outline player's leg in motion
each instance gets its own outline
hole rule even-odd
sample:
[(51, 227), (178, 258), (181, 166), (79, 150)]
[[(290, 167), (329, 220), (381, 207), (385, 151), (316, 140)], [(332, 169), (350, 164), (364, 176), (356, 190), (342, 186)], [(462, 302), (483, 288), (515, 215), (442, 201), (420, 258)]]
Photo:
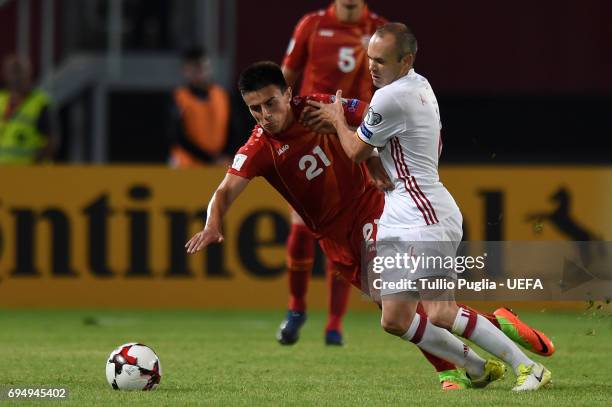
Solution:
[(535, 362), (525, 355), (512, 340), (508, 338), (505, 334), (486, 318), (467, 308), (459, 307), (453, 299), (448, 301), (424, 301), (424, 307), (432, 323), (436, 326), (450, 330), (456, 334), (472, 341), (485, 350), (503, 360), (512, 367), (517, 376), (517, 383), (513, 390), (517, 391), (538, 389), (549, 382), (551, 374), (543, 365)]
[[(446, 360), (432, 354), (423, 348), (419, 348), (425, 357), (433, 366), (437, 373), (443, 390), (457, 390), (471, 387), (471, 382), (463, 370), (458, 369), (454, 364)], [(350, 268), (344, 268), (336, 263), (335, 268), (344, 275), (347, 280), (351, 280), (357, 289), (363, 290), (361, 278), (351, 278), (360, 272), (360, 266), (357, 266), (357, 270)], [(382, 304), (379, 293), (374, 293), (367, 289), (367, 292), (382, 311)], [(416, 310), (425, 321), (426, 317), (423, 306), (419, 303)], [(332, 249), (329, 246), (325, 247), (322, 244), (323, 251)]]
[[(505, 372), (505, 366), (501, 362), (493, 360), (486, 361), (447, 330), (433, 325), (424, 314), (415, 312), (422, 294), (417, 291), (409, 291), (394, 288), (394, 285), (405, 280), (416, 280), (420, 276), (414, 271), (408, 273), (406, 268), (391, 266), (391, 268), (375, 271), (382, 279), (382, 283), (396, 283), (385, 288), (381, 287), (380, 291), (382, 306), (382, 313), (381, 324), (384, 330), (405, 340), (412, 342), (423, 350), (465, 369), (472, 379), (472, 384), (477, 387), (484, 387), (489, 383), (502, 377)], [(376, 251), (378, 259), (395, 258), (397, 254), (406, 251), (405, 242), (412, 242), (422, 239), (423, 231), (417, 229), (387, 228), (378, 224), (376, 240)], [(436, 232), (432, 229), (428, 229), (429, 234)]]
[(463, 304), (458, 304), (458, 306), (468, 311), (479, 314), (491, 322), (495, 327), (499, 329), (508, 337), (525, 349), (542, 356), (550, 356), (556, 351), (553, 342), (542, 332), (533, 328), (524, 322), (509, 308), (500, 308), (491, 313), (487, 313)]
[(334, 266), (334, 263), (328, 260), (326, 263), (326, 270), (329, 292), (329, 308), (328, 319), (325, 330), (325, 341), (327, 345), (336, 345), (343, 346), (342, 331), (342, 319), (346, 312), (350, 293), (351, 285), (340, 273)]
[[(472, 341), (485, 350), (509, 364), (517, 375), (517, 381), (513, 391), (538, 390), (550, 381), (551, 373), (542, 365), (533, 361), (508, 337), (488, 319), (466, 308), (459, 307), (454, 299), (454, 293), (450, 291), (439, 291), (431, 292), (421, 291), (420, 293), (425, 310), (432, 324), (450, 331)], [(431, 249), (436, 251), (440, 249), (448, 255), (455, 255), (458, 244), (462, 239), (461, 217), (457, 215), (446, 219), (426, 230), (428, 239), (448, 242), (448, 246), (432, 245)], [(454, 278), (443, 272), (440, 279)], [(426, 273), (441, 272), (445, 270), (424, 270)]]
[[(505, 335), (528, 350), (543, 356), (550, 356), (554, 351), (554, 347), (551, 341), (541, 332), (530, 327), (519, 319), (509, 308), (499, 308), (493, 313), (486, 313), (463, 304), (458, 304), (458, 306), (480, 315), (487, 319), (497, 328), (503, 331)], [(471, 384), (470, 380), (466, 377), (464, 372), (458, 369), (451, 363), (437, 357), (419, 348), (438, 373), (440, 382), (443, 390), (455, 390), (468, 388)], [(428, 318), (421, 303), (419, 301), (417, 311), (421, 318)]]
[(314, 248), (315, 240), (299, 215), (291, 208), (291, 227), (287, 242), (287, 253), (289, 296), (288, 312), (286, 317), (281, 324), (276, 336), (277, 340), (284, 345), (293, 345), (299, 338), (299, 331), (306, 320), (306, 295), (314, 258)]
[[(439, 357), (434, 355), (419, 347), (419, 349), (425, 357), (432, 365), (437, 373), (443, 390), (456, 390), (465, 389), (471, 387), (471, 380), (466, 376), (464, 371), (459, 369), (452, 363)], [(418, 303), (416, 312), (425, 320), (427, 317), (421, 303)], [(380, 299), (376, 299), (375, 302), (382, 311), (382, 303)], [(356, 288), (361, 289), (361, 286)]]
[[(459, 369), (453, 364), (445, 360), (431, 354), (419, 347), (419, 349), (425, 357), (433, 366), (438, 375), (442, 390), (459, 390), (471, 387), (471, 383), (463, 371)], [(421, 318), (427, 318), (425, 311), (421, 303), (419, 301), (417, 308), (417, 312)]]
[(412, 342), (425, 351), (465, 369), (472, 379), (472, 383), (476, 386), (483, 387), (493, 381), (503, 377), (506, 367), (500, 362), (493, 360), (486, 360), (482, 358), (466, 345), (448, 331), (430, 323), (425, 315), (416, 312), (418, 299), (411, 293), (402, 292), (400, 293), (382, 296), (382, 312), (381, 325), (385, 331), (407, 341)]

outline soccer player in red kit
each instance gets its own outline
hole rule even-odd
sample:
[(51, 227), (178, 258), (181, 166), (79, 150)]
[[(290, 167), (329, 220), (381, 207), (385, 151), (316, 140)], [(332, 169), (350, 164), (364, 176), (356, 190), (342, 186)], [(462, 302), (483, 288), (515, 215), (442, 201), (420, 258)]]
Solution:
[[(301, 74), (303, 80), (298, 94), (302, 96), (320, 93), (325, 94), (335, 94), (337, 89), (341, 89), (345, 97), (369, 102), (374, 92), (368, 68), (366, 49), (370, 36), (387, 21), (371, 12), (363, 0), (335, 0), (327, 9), (307, 14), (298, 23), (291, 39), (283, 62), (282, 71), (289, 86), (293, 87)], [(288, 275), (290, 296), (287, 316), (278, 331), (277, 338), (281, 344), (289, 345), (295, 343), (299, 337), (299, 330), (306, 319), (306, 294), (314, 257), (314, 237), (298, 213), (292, 209), (291, 214), (291, 227), (287, 243)], [(325, 342), (330, 345), (343, 345), (341, 320), (346, 312), (350, 289), (350, 284), (339, 276), (332, 263), (327, 262), (327, 276), (330, 294), (328, 319), (325, 329)]]
[[(238, 152), (228, 173), (217, 189), (208, 207), (206, 226), (185, 245), (189, 253), (194, 253), (210, 244), (223, 242), (222, 220), (231, 204), (241, 193), (253, 177), (263, 176), (298, 212), (314, 235), (321, 240), (322, 249), (342, 276), (358, 288), (362, 288), (360, 268), (362, 244), (368, 233), (374, 240), (376, 235), (375, 224), (384, 206), (384, 195), (371, 183), (364, 164), (356, 165), (346, 155), (338, 138), (317, 133), (301, 125), (297, 120), (309, 99), (331, 103), (335, 98), (327, 94), (293, 98), (279, 67), (271, 62), (255, 63), (242, 73), (239, 86), (244, 100), (258, 124), (248, 140)], [(470, 387), (469, 379), (452, 364), (424, 352), (429, 361), (441, 372), (440, 379), (446, 389)], [(358, 99), (342, 101), (348, 124), (356, 127), (361, 121), (367, 105)], [(494, 320), (496, 316), (481, 314)], [(516, 324), (526, 325), (517, 319)]]

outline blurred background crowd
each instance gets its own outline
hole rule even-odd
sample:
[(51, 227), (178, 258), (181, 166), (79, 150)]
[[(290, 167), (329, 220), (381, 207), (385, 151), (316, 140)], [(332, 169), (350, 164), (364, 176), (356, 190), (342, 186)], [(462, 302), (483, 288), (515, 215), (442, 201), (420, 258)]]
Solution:
[[(253, 123), (234, 84), (241, 69), (258, 60), (281, 62), (296, 22), (307, 12), (328, 6), (329, 1), (161, 0), (0, 0), (0, 57), (3, 67), (0, 100), (0, 164), (13, 162), (110, 163), (157, 163), (183, 167), (226, 163), (249, 135)], [(440, 102), (445, 148), (441, 163), (520, 163), (611, 164), (612, 157), (603, 138), (612, 133), (612, 55), (609, 51), (612, 40), (612, 3), (602, 0), (554, 0), (501, 2), (426, 2), (371, 0), (367, 6), (392, 21), (402, 21), (413, 27), (421, 47), (415, 69), (430, 80)]]

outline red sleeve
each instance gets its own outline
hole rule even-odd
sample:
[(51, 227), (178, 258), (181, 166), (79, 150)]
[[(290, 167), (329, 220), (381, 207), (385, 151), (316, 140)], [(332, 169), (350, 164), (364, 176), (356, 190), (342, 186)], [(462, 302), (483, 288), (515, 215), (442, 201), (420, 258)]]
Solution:
[(318, 19), (318, 13), (312, 13), (303, 17), (297, 24), (292, 37), (289, 43), (283, 62), (283, 66), (285, 66), (296, 72), (301, 72), (304, 68), (307, 60), (309, 39), (316, 28)]
[(269, 166), (270, 160), (270, 156), (266, 147), (265, 143), (261, 138), (261, 129), (256, 127), (248, 141), (240, 148), (234, 157), (233, 163), (227, 172), (234, 175), (240, 176), (244, 178), (251, 179), (257, 176), (263, 176)]
[[(368, 104), (358, 99), (347, 99), (343, 98), (342, 103), (347, 124), (352, 127), (358, 127), (363, 120), (366, 108)], [(296, 103), (298, 105), (296, 109), (298, 117), (307, 100), (314, 100), (325, 103), (334, 103), (335, 99), (335, 95), (323, 94), (313, 94), (303, 98), (293, 98), (300, 101)]]
[(365, 114), (365, 110), (368, 104), (360, 100), (356, 99), (346, 99), (346, 102), (343, 101), (344, 112), (348, 125), (352, 127), (358, 127), (361, 123)]
[(375, 27), (377, 28), (389, 22), (388, 21), (386, 18), (385, 18), (375, 13), (371, 13), (371, 17)]

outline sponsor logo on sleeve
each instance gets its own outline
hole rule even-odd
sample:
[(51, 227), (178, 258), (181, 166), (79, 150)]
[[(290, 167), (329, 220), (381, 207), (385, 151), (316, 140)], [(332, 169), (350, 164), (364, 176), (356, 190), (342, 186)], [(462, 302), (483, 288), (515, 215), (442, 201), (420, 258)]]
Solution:
[(364, 122), (371, 126), (375, 126), (381, 123), (382, 121), (382, 115), (378, 113), (374, 112), (374, 110), (370, 107), (367, 114)]
[(362, 122), (359, 128), (359, 130), (360, 134), (369, 140), (372, 137), (373, 133), (368, 129), (367, 128), (364, 122)]
[(247, 155), (243, 154), (236, 154), (233, 161), (232, 168), (237, 171), (241, 171), (241, 169), (247, 158)]

